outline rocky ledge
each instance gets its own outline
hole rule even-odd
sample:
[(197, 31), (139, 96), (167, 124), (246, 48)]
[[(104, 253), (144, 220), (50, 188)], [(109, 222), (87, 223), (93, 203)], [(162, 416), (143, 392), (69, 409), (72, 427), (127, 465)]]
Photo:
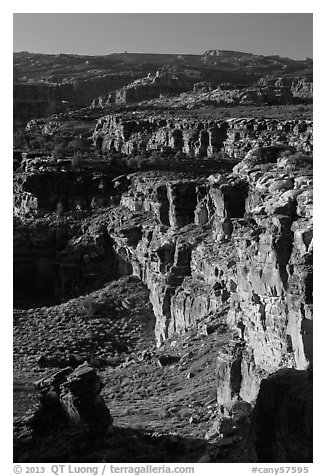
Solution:
[(132, 265), (132, 271), (148, 286), (156, 320), (156, 338), (159, 346), (165, 339), (184, 332), (192, 326), (200, 326), (206, 333), (217, 324), (225, 323), (237, 334), (233, 349), (225, 355), (220, 351), (217, 368), (221, 381), (218, 385), (218, 401), (227, 403), (236, 395), (249, 402), (256, 398), (262, 376), (270, 373), (285, 365), (305, 370), (312, 357), (311, 339), (312, 315), (312, 223), (311, 163), (309, 158), (304, 156), (280, 157), (275, 164), (256, 164), (249, 157), (235, 167), (235, 173), (224, 176), (217, 174), (201, 180), (166, 181), (136, 174), (128, 191), (122, 194), (120, 208), (114, 212), (119, 214), (120, 225), (114, 218), (108, 226), (108, 231), (114, 242), (114, 250)]
[(312, 151), (312, 121), (300, 120), (291, 120), (281, 121), (269, 119), (258, 120), (246, 118), (236, 118), (225, 120), (204, 120), (174, 117), (168, 120), (161, 116), (147, 115), (141, 112), (135, 112), (128, 115), (124, 114), (111, 115), (100, 118), (97, 123), (93, 135), (94, 144), (104, 153), (119, 152), (129, 155), (143, 154), (148, 151), (157, 151), (176, 153), (183, 153), (190, 157), (211, 157), (221, 152), (238, 160), (245, 157), (246, 153), (254, 148), (273, 146), (289, 146), (289, 150), (296, 150), (308, 152)]
[[(187, 368), (186, 379), (192, 392), (197, 395), (196, 413), (190, 415), (186, 430), (199, 421), (196, 436), (206, 441), (197, 442), (196, 462), (232, 461), (232, 455), (243, 452), (246, 460), (294, 462), (311, 460), (312, 286), (313, 223), (312, 216), (312, 122), (302, 120), (280, 121), (237, 119), (215, 122), (164, 120), (158, 116), (146, 118), (133, 115), (134, 119), (111, 116), (102, 118), (95, 128), (93, 137), (96, 145), (109, 155), (109, 151), (135, 155), (140, 151), (170, 147), (166, 168), (156, 169), (152, 160), (152, 170), (113, 176), (109, 160), (103, 154), (103, 162), (53, 163), (52, 159), (35, 159), (22, 163), (16, 175), (16, 257), (18, 262), (17, 283), (26, 283), (26, 263), (30, 262), (40, 281), (57, 282), (61, 301), (89, 292), (85, 279), (88, 275), (93, 286), (99, 288), (121, 276), (132, 275), (147, 288), (148, 305), (155, 318), (155, 329), (149, 325), (148, 344), (155, 338), (156, 349), (144, 346), (130, 364), (109, 370), (105, 392), (109, 399), (110, 375), (116, 383), (115, 392), (124, 398), (121, 376), (126, 371), (127, 384), (137, 387), (140, 381), (149, 383), (151, 375), (159, 372), (160, 386), (167, 377), (181, 402), (180, 374)], [(152, 418), (158, 402), (149, 387), (143, 391)], [(222, 151), (229, 157), (209, 163), (216, 168), (208, 173), (206, 155)], [(214, 412), (208, 416), (206, 389), (199, 388), (203, 383), (213, 389)], [(188, 170), (178, 170), (177, 151), (184, 155)], [(48, 313), (38, 309), (30, 311), (37, 330), (40, 316)], [(115, 354), (98, 362), (104, 373)], [(103, 329), (101, 351), (108, 352), (104, 340), (110, 335)], [(91, 301), (90, 308), (105, 307), (105, 295), (100, 303)], [(140, 417), (138, 402), (128, 409)], [(169, 403), (169, 419), (173, 412), (168, 391), (165, 397)], [(301, 414), (301, 426), (297, 426), (295, 415)], [(25, 313), (16, 327), (27, 322)], [(190, 164), (200, 164), (201, 168), (190, 170)], [(169, 421), (176, 425), (180, 423), (173, 415)], [(42, 365), (50, 367), (50, 360), (44, 360)], [(115, 161), (123, 160), (122, 155), (116, 155)], [(211, 427), (201, 425), (203, 418)], [(113, 346), (112, 351), (119, 352), (118, 346)], [(60, 309), (52, 308), (54, 316)]]
[[(274, 162), (262, 163), (261, 155), (248, 154), (247, 158), (235, 166), (233, 173), (185, 180), (159, 176), (152, 173), (137, 173), (128, 177), (129, 188), (120, 194), (120, 204), (107, 212), (89, 256), (93, 263), (94, 272), (99, 271), (110, 251), (110, 263), (116, 263), (118, 273), (137, 275), (148, 288), (156, 319), (156, 338), (158, 345), (175, 334), (183, 333), (192, 326), (201, 326), (206, 333), (216, 323), (225, 323), (238, 334), (232, 351), (218, 358), (218, 366), (223, 384), (218, 385), (220, 402), (229, 402), (236, 394), (248, 402), (256, 398), (262, 376), (286, 365), (305, 369), (311, 359), (312, 290), (312, 186), (311, 160), (307, 155), (281, 156)], [(65, 240), (71, 250), (67, 256), (71, 262), (77, 248), (79, 254), (85, 238)], [(103, 241), (104, 231), (108, 240), (101, 253), (98, 244)], [(238, 378), (234, 381), (233, 368), (238, 368)], [(67, 249), (60, 252), (63, 259)], [(42, 239), (50, 243), (52, 237)]]

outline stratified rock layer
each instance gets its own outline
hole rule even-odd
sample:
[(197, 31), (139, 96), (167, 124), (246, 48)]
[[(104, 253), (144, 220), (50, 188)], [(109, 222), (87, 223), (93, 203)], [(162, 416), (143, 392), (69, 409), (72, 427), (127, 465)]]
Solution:
[[(38, 382), (42, 404), (26, 423), (33, 432), (18, 437), (18, 461), (33, 461), (40, 445), (39, 461), (81, 461), (85, 450), (92, 462), (101, 443), (109, 444), (114, 454), (102, 456), (104, 461), (113, 461), (117, 445), (123, 461), (139, 461), (138, 444), (129, 452), (119, 438), (108, 443), (106, 436), (112, 432), (112, 418), (100, 394), (102, 386), (91, 364), (102, 369), (108, 384), (105, 392), (113, 413), (127, 427), (141, 419), (143, 427), (199, 437), (193, 461), (311, 462), (312, 291), (312, 122), (302, 119), (312, 98), (312, 61), (260, 56), (232, 51), (211, 50), (202, 55), (139, 55), (126, 53), (104, 57), (15, 54), (15, 127), (27, 126), (15, 135), (14, 275), (20, 307), (48, 305), (76, 297), (63, 305), (15, 311), (15, 369), (20, 375), (50, 367), (63, 369)], [(170, 461), (165, 450), (152, 455), (153, 445), (145, 445), (149, 461)], [(162, 440), (162, 448), (183, 449), (177, 435)], [(258, 106), (243, 113), (260, 118), (236, 117), (244, 105)], [(298, 105), (293, 117), (279, 105)], [(277, 104), (278, 113), (266, 114), (264, 106)], [(36, 117), (64, 111), (45, 120)], [(72, 108), (86, 106), (93, 106), (65, 114)], [(220, 106), (238, 106), (222, 111)]]
[[(132, 264), (132, 272), (140, 277), (150, 290), (150, 297), (156, 317), (156, 337), (158, 345), (175, 334), (181, 334), (193, 326), (206, 326), (215, 319), (234, 330), (234, 340), (226, 351), (221, 350), (217, 359), (218, 402), (226, 404), (237, 396), (252, 402), (257, 396), (261, 378), (285, 365), (305, 370), (312, 356), (312, 269), (311, 172), (308, 159), (291, 158), (280, 158), (278, 162), (252, 166), (250, 157), (236, 167), (237, 174), (211, 176), (207, 179), (189, 181), (165, 180), (137, 174), (131, 177), (131, 188), (121, 196), (121, 207), (114, 212), (119, 216), (120, 224), (113, 216), (108, 231), (114, 242), (114, 251)], [(299, 161), (307, 160), (305, 171)]]
[(239, 159), (244, 158), (248, 151), (261, 147), (280, 146), (308, 152), (312, 151), (312, 121), (294, 120), (280, 121), (269, 119), (259, 120), (242, 118), (214, 121), (203, 121), (178, 118), (170, 119), (165, 119), (161, 116), (146, 116), (142, 113), (135, 113), (129, 116), (120, 114), (102, 117), (97, 122), (93, 136), (94, 144), (101, 148), (103, 152), (117, 151), (129, 155), (135, 155), (154, 150), (177, 152), (182, 152), (190, 156), (205, 157), (210, 157), (219, 152), (224, 152), (229, 156)]
[[(202, 172), (172, 171), (151, 171), (113, 177), (108, 161), (54, 162), (50, 158), (23, 160), (18, 170), (16, 212), (18, 218), (15, 253), (19, 277), (29, 275), (27, 264), (32, 260), (42, 276), (48, 275), (50, 285), (56, 276), (58, 293), (63, 300), (88, 290), (87, 281), (103, 283), (96, 278), (114, 279), (120, 276), (135, 275), (146, 285), (155, 317), (155, 339), (158, 348), (194, 330), (196, 336), (220, 333), (224, 336), (216, 346), (215, 369), (216, 401), (221, 409), (215, 429), (227, 433), (233, 424), (229, 419), (235, 402), (244, 401), (253, 406), (259, 394), (263, 401), (258, 408), (275, 408), (280, 428), (286, 412), (291, 413), (291, 391), (284, 388), (284, 407), (279, 407), (275, 393), (270, 403), (265, 403), (261, 381), (284, 367), (304, 373), (312, 364), (312, 145), (312, 122), (302, 120), (284, 121), (240, 119), (205, 122), (133, 115), (134, 119), (112, 116), (99, 120), (93, 135), (94, 143), (105, 152), (114, 151), (131, 155), (147, 152), (152, 148), (175, 156), (177, 152), (188, 155), (187, 161), (202, 165)], [(279, 434), (277, 429), (270, 438), (271, 454), (267, 454), (259, 427), (256, 448), (259, 459), (296, 461), (300, 452), (295, 435)], [(216, 160), (215, 173), (205, 173), (205, 156), (221, 151), (231, 157)], [(56, 210), (54, 222), (43, 213)], [(64, 205), (73, 218), (66, 223)], [(232, 158), (242, 159), (231, 170)], [(283, 450), (275, 450), (280, 438)], [(311, 460), (308, 450), (304, 461)], [(285, 427), (293, 428), (289, 419)]]
[[(211, 322), (225, 323), (234, 333), (229, 346), (220, 352), (217, 359), (218, 402), (225, 404), (238, 397), (251, 402), (257, 397), (261, 378), (285, 366), (305, 369), (312, 358), (312, 166), (311, 157), (302, 153), (293, 153), (292, 145), (261, 146), (251, 150), (234, 168), (234, 173), (184, 178), (177, 174), (138, 173), (112, 180), (103, 196), (104, 201), (111, 200), (112, 206), (92, 224), (92, 219), (74, 236), (73, 230), (49, 229), (46, 234), (29, 233), (17, 237), (20, 247), (19, 266), (26, 265), (26, 244), (37, 241), (32, 247), (38, 261), (53, 276), (52, 264), (54, 257), (61, 274), (59, 278), (59, 295), (71, 297), (85, 286), (87, 276), (105, 275), (112, 278), (130, 274), (138, 276), (148, 288), (156, 320), (155, 332), (157, 345), (177, 334), (182, 334), (192, 327), (209, 328)], [(37, 186), (40, 171), (33, 169), (23, 181), (25, 187)], [(56, 243), (56, 253), (48, 256), (45, 263), (42, 251), (51, 242)], [(84, 179), (83, 172), (70, 172)], [(74, 198), (74, 190), (68, 187), (69, 194)], [(41, 174), (51, 177), (46, 168)], [(90, 196), (97, 191), (90, 189)]]

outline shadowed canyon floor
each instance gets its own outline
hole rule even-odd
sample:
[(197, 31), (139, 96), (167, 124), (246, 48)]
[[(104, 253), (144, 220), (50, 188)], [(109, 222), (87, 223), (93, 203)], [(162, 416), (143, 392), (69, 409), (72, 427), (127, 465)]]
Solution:
[[(252, 449), (247, 436), (250, 428), (247, 421), (237, 437), (217, 440), (216, 432), (210, 435), (211, 441), (205, 439), (217, 414), (215, 374), (216, 349), (236, 338), (222, 325), (212, 335), (197, 334), (193, 331), (156, 349), (153, 329), (154, 317), (151, 306), (140, 282), (128, 276), (92, 295), (93, 302), (99, 295), (102, 302), (101, 313), (95, 317), (89, 315), (83, 304), (83, 298), (75, 299), (57, 307), (15, 312), (15, 357), (14, 406), (17, 423), (25, 412), (37, 404), (37, 396), (32, 383), (48, 373), (50, 365), (55, 368), (81, 364), (84, 359), (96, 366), (104, 384), (102, 394), (114, 420), (114, 436), (99, 451), (90, 454), (89, 458), (102, 458), (109, 461), (195, 462), (207, 453), (206, 459), (226, 461), (239, 457), (238, 451), (246, 462)], [(51, 458), (50, 445), (51, 439), (46, 443), (46, 439), (28, 458)], [(56, 458), (66, 460), (67, 455), (56, 446)], [(24, 461), (24, 443), (17, 444), (18, 452)], [(129, 310), (120, 306), (124, 302), (124, 293), (128, 296)], [(28, 441), (25, 450), (25, 459), (28, 452)], [(128, 341), (128, 349), (122, 348)], [(113, 312), (117, 312), (113, 320)], [(105, 369), (101, 365), (105, 361)]]

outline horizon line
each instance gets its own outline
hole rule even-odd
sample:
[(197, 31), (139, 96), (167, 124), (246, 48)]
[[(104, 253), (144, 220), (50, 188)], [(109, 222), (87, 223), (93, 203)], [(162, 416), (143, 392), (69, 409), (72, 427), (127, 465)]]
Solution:
[(33, 51), (22, 50), (18, 51), (13, 51), (13, 54), (25, 53), (32, 54), (46, 55), (50, 56), (63, 55), (70, 55), (84, 57), (104, 56), (119, 55), (147, 55), (168, 56), (166, 55), (175, 56), (201, 56), (210, 51), (216, 51), (229, 52), (242, 53), (260, 57), (276, 57), (298, 61), (313, 60), (313, 57), (297, 58), (292, 58), (288, 56), (282, 56), (279, 54), (271, 54), (267, 55), (261, 54), (257, 54), (247, 51), (233, 50), (212, 48), (204, 51), (203, 53), (167, 53), (145, 52), (136, 52), (126, 51), (106, 53), (92, 54), (85, 54), (69, 52), (70, 53), (65, 52), (49, 53)]

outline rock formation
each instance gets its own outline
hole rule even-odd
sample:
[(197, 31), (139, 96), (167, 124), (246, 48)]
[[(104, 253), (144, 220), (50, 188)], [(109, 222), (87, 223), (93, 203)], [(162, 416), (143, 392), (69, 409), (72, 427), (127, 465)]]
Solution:
[[(32, 150), (14, 150), (14, 272), (17, 304), (32, 294), (39, 307), (15, 314), (18, 343), (14, 352), (28, 355), (27, 362), (36, 362), (40, 369), (57, 366), (64, 369), (40, 381), (43, 405), (28, 423), (39, 433), (46, 426), (84, 427), (92, 438), (104, 438), (113, 421), (99, 394), (101, 387), (94, 370), (85, 364), (72, 371), (67, 365), (76, 365), (90, 354), (107, 379), (106, 398), (116, 397), (115, 407), (126, 426), (131, 413), (148, 415), (145, 401), (153, 415), (158, 405), (152, 386), (159, 385), (167, 406), (149, 425), (154, 433), (169, 417), (180, 433), (188, 431), (197, 437), (195, 461), (311, 462), (312, 289), (313, 215), (312, 137), (313, 122), (305, 117), (306, 106), (294, 116), (254, 118), (248, 115), (218, 116), (218, 112), (194, 113), (189, 105), (207, 100), (266, 104), (302, 103), (311, 101), (311, 60), (294, 62), (274, 56), (264, 57), (230, 51), (211, 50), (202, 55), (152, 55), (140, 55), (115, 55), (105, 58), (103, 65), (120, 71), (122, 84), (110, 88), (94, 101), (91, 108), (29, 122), (25, 130), (27, 140), (40, 136), (54, 142), (75, 130), (88, 144), (86, 154), (60, 158)], [(46, 322), (51, 330), (66, 328), (60, 349), (42, 347), (41, 357), (26, 341), (31, 334), (44, 332)], [(56, 88), (79, 88), (89, 63), (65, 82), (58, 72), (63, 58), (48, 58)], [(131, 293), (137, 284), (143, 290), (141, 307), (124, 297), (111, 302), (112, 293)], [(191, 393), (190, 413), (174, 409), (168, 387), (173, 387), (178, 403), (186, 401), (183, 386)], [(175, 443), (185, 451), (177, 436), (170, 433), (162, 443), (165, 449)], [(126, 389), (138, 397), (124, 410)], [(69, 339), (74, 327), (78, 326), (78, 345)], [(161, 110), (180, 100), (178, 111)], [(39, 78), (34, 78), (30, 87), (40, 87)], [(159, 451), (153, 458), (171, 458)], [(88, 340), (99, 348), (91, 353)], [(110, 297), (101, 291), (111, 286)], [(75, 316), (83, 305), (83, 318)], [(114, 456), (101, 453), (105, 461)], [(45, 307), (62, 301), (61, 306)], [(146, 445), (146, 461), (150, 452)]]
[[(158, 182), (134, 177), (130, 190), (121, 196), (121, 204), (136, 214), (134, 219), (127, 218), (120, 227), (112, 224), (109, 229), (117, 253), (121, 252), (132, 265), (134, 273), (141, 277), (151, 291), (151, 299), (156, 317), (156, 336), (158, 344), (177, 333), (182, 333), (208, 316), (222, 314), (221, 319), (238, 333), (234, 349), (218, 365), (225, 385), (229, 385), (229, 390), (220, 389), (219, 401), (229, 401), (236, 391), (244, 400), (251, 401), (257, 396), (262, 373), (277, 370), (285, 361), (299, 369), (306, 368), (311, 358), (311, 331), (308, 324), (311, 318), (311, 249), (312, 227), (311, 218), (310, 171), (304, 177), (293, 161), (290, 175), (286, 170), (291, 160), (279, 159), (277, 164), (269, 164), (268, 171), (263, 174), (261, 165), (245, 171), (245, 175), (232, 175), (207, 182)], [(240, 383), (235, 392), (232, 386), (231, 368), (238, 361)], [(154, 215), (155, 222), (151, 224), (150, 214)], [(121, 216), (125, 213), (122, 207)]]
[(85, 363), (73, 370), (69, 367), (48, 376), (35, 383), (36, 388), (41, 391), (40, 398), (40, 406), (32, 416), (28, 419), (27, 424), (35, 433), (46, 432), (57, 429), (62, 426), (82, 428), (90, 434), (92, 438), (99, 439), (111, 435), (113, 430), (112, 425), (113, 420), (107, 407), (100, 393), (102, 386), (95, 370), (86, 363)]
[[(97, 256), (99, 263), (89, 258), (99, 274), (104, 257), (114, 263), (118, 274), (135, 274), (147, 285), (156, 318), (156, 339), (158, 345), (175, 334), (184, 333), (189, 327), (199, 325), (202, 319), (217, 316), (235, 332), (234, 345), (216, 361), (224, 385), (218, 385), (220, 403), (227, 403), (236, 395), (249, 402), (256, 398), (262, 376), (270, 373), (285, 365), (304, 370), (311, 359), (312, 271), (312, 179), (310, 158), (302, 153), (294, 153), (293, 142), (301, 149), (307, 146), (311, 132), (311, 123), (297, 121), (281, 123), (234, 120), (220, 124), (220, 130), (225, 130), (225, 151), (232, 149), (231, 136), (236, 143), (242, 136), (245, 149), (258, 143), (259, 147), (251, 149), (231, 174), (218, 174), (185, 180), (176, 175), (170, 179), (149, 173), (132, 174), (115, 190), (114, 182), (102, 193), (105, 201), (115, 193), (116, 198), (110, 202), (114, 206), (106, 216), (106, 244), (101, 252), (99, 245), (104, 236), (102, 232), (95, 236), (93, 250), (89, 248), (89, 237), (86, 251), (80, 254), (83, 238), (75, 240), (56, 257), (61, 267), (65, 265), (65, 255), (70, 265), (80, 269), (87, 268), (86, 256)], [(25, 178), (22, 186), (34, 194), (39, 203), (41, 199), (32, 183), (39, 187), (41, 177), (60, 185), (56, 170), (40, 172), (42, 161), (31, 162), (25, 165)], [(60, 186), (76, 199), (87, 199), (84, 171), (70, 175), (73, 182)], [(142, 125), (136, 122), (118, 123), (114, 119), (108, 124), (128, 142), (131, 130)], [(278, 146), (268, 145), (284, 130), (288, 131), (286, 143)], [(83, 180), (83, 197), (74, 189)], [(43, 184), (39, 189), (42, 196), (49, 188)], [(187, 129), (169, 129), (184, 133)], [(57, 194), (53, 203), (57, 203), (60, 198)], [(67, 181), (68, 175), (63, 173), (63, 179)], [(71, 261), (75, 255), (82, 257)], [(103, 183), (105, 177), (96, 180)], [(146, 125), (152, 125), (150, 118)], [(18, 212), (23, 206), (18, 204)]]
[(177, 94), (191, 88), (192, 84), (186, 77), (179, 77), (167, 71), (159, 70), (153, 75), (149, 73), (146, 78), (139, 79), (134, 82), (129, 84), (120, 90), (116, 91), (115, 96), (115, 102), (118, 104), (133, 103), (137, 103), (145, 99), (149, 99), (157, 97), (161, 94)]
[[(116, 54), (104, 56), (52, 55), (45, 55), (22, 52), (14, 54), (14, 126), (19, 127), (31, 119), (91, 105), (98, 107), (114, 103), (122, 104), (155, 98), (162, 94), (177, 94), (191, 90), (195, 82), (211, 82), (214, 90), (227, 82), (232, 84), (233, 93), (207, 95), (203, 100), (222, 102), (269, 104), (292, 103), (294, 98), (312, 101), (312, 60), (297, 61), (273, 56), (267, 57), (238, 52), (231, 52), (220, 50), (213, 50), (201, 55), (166, 55)], [(256, 86), (260, 80), (265, 87), (261, 92)], [(252, 94), (247, 92), (250, 88), (254, 88)]]
[(211, 156), (219, 152), (225, 152), (228, 156), (238, 159), (244, 158), (248, 151), (258, 147), (265, 147), (279, 144), (295, 147), (295, 150), (301, 150), (308, 152), (312, 150), (312, 122), (304, 120), (289, 120), (285, 121), (269, 120), (258, 120), (242, 118), (236, 118), (223, 121), (205, 121), (174, 118), (170, 120), (162, 117), (148, 116), (133, 113), (127, 118), (125, 114), (104, 116), (98, 120), (93, 136), (94, 143), (100, 147), (103, 152), (118, 151), (128, 155), (142, 154), (146, 151), (157, 150), (170, 150), (200, 157)]

